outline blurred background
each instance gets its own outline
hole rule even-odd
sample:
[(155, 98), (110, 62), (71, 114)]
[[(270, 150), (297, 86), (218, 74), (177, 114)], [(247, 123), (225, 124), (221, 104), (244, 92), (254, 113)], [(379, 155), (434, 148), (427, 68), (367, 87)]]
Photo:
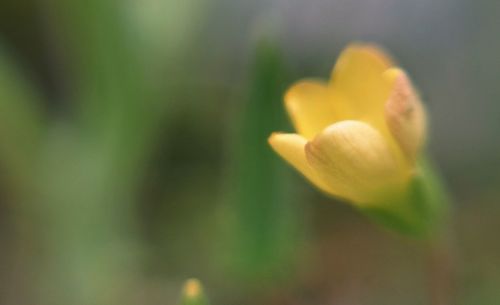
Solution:
[(387, 48), (412, 77), (419, 88), (431, 116), (430, 150), (454, 198), (456, 304), (491, 305), (500, 301), (500, 245), (497, 234), (500, 229), (500, 85), (500, 1), (433, 0), (405, 1), (393, 0), (269, 0), (247, 1), (215, 0), (1, 0), (0, 5), (0, 304), (177, 304), (181, 283), (188, 277), (200, 277), (213, 304), (271, 305), (292, 304), (338, 304), (353, 305), (428, 304), (429, 266), (419, 243), (379, 228), (348, 205), (320, 195), (270, 150), (265, 139), (273, 130), (292, 131), (282, 105), (282, 93), (291, 82), (308, 76), (327, 78), (339, 52), (351, 41), (375, 42)]

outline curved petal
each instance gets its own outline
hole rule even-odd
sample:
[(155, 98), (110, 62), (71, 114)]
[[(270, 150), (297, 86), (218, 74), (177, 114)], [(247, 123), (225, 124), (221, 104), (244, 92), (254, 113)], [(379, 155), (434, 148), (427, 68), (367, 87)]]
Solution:
[(425, 142), (426, 134), (426, 116), (425, 111), (420, 99), (413, 86), (409, 78), (404, 71), (398, 68), (392, 68), (385, 72), (385, 76), (389, 79), (392, 79), (393, 88), (385, 106), (385, 116), (387, 123), (389, 129), (402, 150), (409, 161), (414, 162), (418, 154)]
[(340, 97), (336, 103), (336, 113), (342, 114), (341, 120), (352, 119), (366, 121), (379, 130), (384, 129), (384, 105), (390, 92), (391, 84), (382, 75), (384, 71), (393, 66), (392, 61), (384, 51), (375, 45), (365, 44), (353, 44), (346, 48), (341, 54), (334, 67), (331, 77), (331, 87), (333, 94)]
[(364, 204), (376, 201), (376, 196), (395, 186), (403, 185), (407, 176), (404, 170), (399, 165), (392, 151), (384, 138), (376, 129), (365, 123), (358, 121), (341, 121), (328, 127), (313, 140), (306, 145), (306, 158), (311, 166), (329, 187), (335, 191), (337, 195), (349, 199), (358, 204)]
[(307, 162), (305, 154), (305, 147), (307, 140), (303, 137), (297, 134), (274, 133), (269, 137), (268, 141), (272, 148), (276, 152), (284, 159), (295, 168), (318, 188), (327, 193), (331, 193), (330, 189), (314, 171)]
[(329, 98), (329, 90), (327, 84), (319, 81), (309, 80), (304, 80), (296, 83), (289, 88), (284, 97), (286, 108), (298, 133), (308, 139), (312, 139), (315, 135), (331, 124), (335, 121), (335, 110)]

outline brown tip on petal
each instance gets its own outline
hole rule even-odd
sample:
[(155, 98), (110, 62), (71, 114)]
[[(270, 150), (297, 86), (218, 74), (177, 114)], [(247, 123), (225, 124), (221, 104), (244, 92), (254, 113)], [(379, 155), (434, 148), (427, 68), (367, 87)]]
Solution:
[(394, 89), (390, 98), (390, 100), (393, 103), (387, 104), (389, 108), (391, 106), (393, 111), (404, 116), (408, 119), (412, 114), (415, 108), (415, 100), (417, 99), (413, 90), (412, 85), (405, 72), (401, 72), (394, 80)]
[[(319, 152), (315, 145), (314, 141), (308, 141), (305, 146), (305, 156), (309, 163), (316, 162), (324, 164), (328, 164), (328, 160), (320, 153)], [(314, 160), (311, 159), (315, 158), (314, 159)]]
[(425, 141), (426, 131), (426, 118), (425, 111), (418, 95), (413, 87), (411, 81), (405, 72), (400, 69), (395, 68), (387, 71), (385, 76), (393, 83), (393, 88), (385, 107), (385, 113), (388, 126), (390, 130), (409, 160), (414, 161)]

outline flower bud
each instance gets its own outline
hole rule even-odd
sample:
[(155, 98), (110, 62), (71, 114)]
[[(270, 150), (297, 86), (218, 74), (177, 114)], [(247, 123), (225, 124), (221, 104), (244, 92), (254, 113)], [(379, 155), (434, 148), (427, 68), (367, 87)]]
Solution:
[(209, 304), (203, 291), (201, 283), (196, 279), (190, 279), (185, 282), (182, 293), (180, 305), (207, 305)]

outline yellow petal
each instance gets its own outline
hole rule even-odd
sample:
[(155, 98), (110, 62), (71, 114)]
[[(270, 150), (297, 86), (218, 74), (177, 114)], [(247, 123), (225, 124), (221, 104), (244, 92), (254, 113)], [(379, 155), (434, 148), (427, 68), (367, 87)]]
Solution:
[(307, 162), (305, 154), (305, 147), (307, 140), (303, 137), (297, 134), (272, 133), (268, 140), (269, 143), (274, 150), (276, 152), (303, 175), (313, 183), (318, 188), (327, 193), (331, 193), (329, 188), (314, 171)]
[(426, 131), (426, 117), (424, 108), (419, 97), (406, 73), (400, 69), (396, 68), (392, 68), (385, 72), (385, 76), (393, 82), (393, 88), (385, 107), (385, 115), (388, 127), (402, 150), (410, 161), (414, 162), (425, 141)]
[(390, 189), (404, 184), (406, 175), (403, 169), (401, 168), (383, 136), (375, 129), (368, 124), (358, 121), (341, 121), (328, 127), (313, 140), (306, 145), (306, 157), (310, 165), (337, 196), (343, 197), (359, 204), (366, 204), (375, 201), (377, 196)]
[(382, 75), (384, 71), (393, 66), (391, 59), (381, 49), (376, 46), (367, 44), (355, 44), (346, 48), (341, 54), (332, 72), (331, 81), (331, 88), (334, 94), (338, 97), (335, 105), (337, 114), (342, 115), (341, 120), (361, 120), (369, 123), (376, 128), (382, 131), (385, 126), (383, 107), (390, 91), (390, 84)]
[(335, 110), (329, 98), (329, 90), (327, 84), (319, 81), (305, 80), (297, 83), (290, 87), (284, 97), (286, 108), (298, 133), (308, 139), (311, 139), (318, 133), (335, 121)]

